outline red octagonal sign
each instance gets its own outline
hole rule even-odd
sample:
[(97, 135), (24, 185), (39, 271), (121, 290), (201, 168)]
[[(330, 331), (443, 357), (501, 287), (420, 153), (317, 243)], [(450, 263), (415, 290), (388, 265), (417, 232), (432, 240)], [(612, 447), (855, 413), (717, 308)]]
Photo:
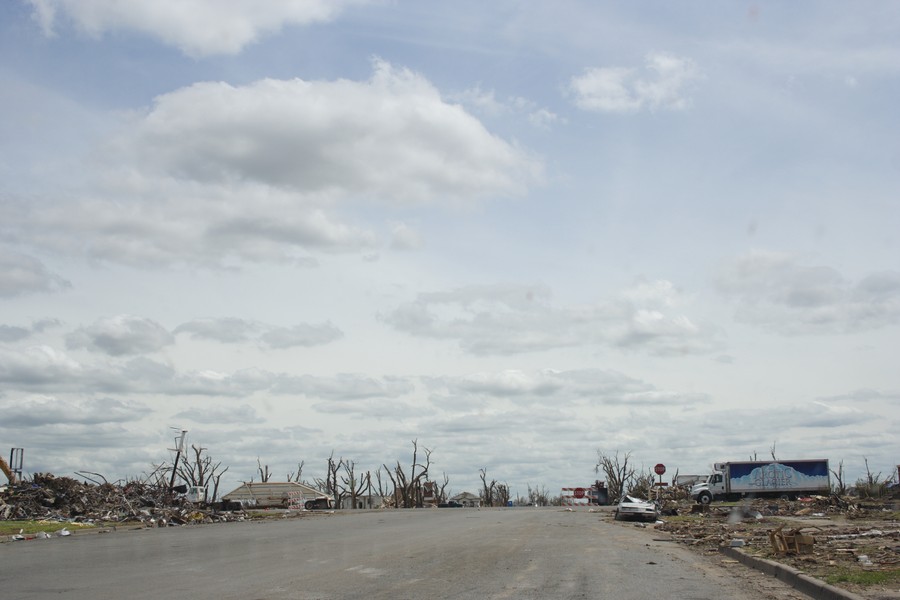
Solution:
[(575, 489), (573, 493), (574, 497), (579, 499), (584, 498), (585, 494), (584, 488), (580, 488), (580, 487)]
[(664, 464), (660, 463), (655, 465), (654, 470), (657, 475), (662, 475), (666, 472), (666, 468)]

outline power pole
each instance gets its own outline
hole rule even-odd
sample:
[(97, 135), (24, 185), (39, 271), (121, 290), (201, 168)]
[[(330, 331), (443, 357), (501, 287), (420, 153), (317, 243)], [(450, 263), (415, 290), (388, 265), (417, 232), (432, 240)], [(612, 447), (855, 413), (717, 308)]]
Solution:
[(184, 441), (188, 430), (181, 430), (181, 435), (175, 438), (177, 448), (173, 449), (176, 453), (175, 460), (173, 466), (168, 492), (168, 493), (171, 498), (173, 491), (175, 478), (177, 473), (177, 466), (184, 449)]

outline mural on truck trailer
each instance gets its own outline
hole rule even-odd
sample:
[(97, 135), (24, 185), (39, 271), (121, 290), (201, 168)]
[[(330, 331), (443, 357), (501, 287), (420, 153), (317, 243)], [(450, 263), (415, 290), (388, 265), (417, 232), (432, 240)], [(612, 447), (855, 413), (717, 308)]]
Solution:
[(773, 463), (764, 465), (752, 464), (731, 464), (730, 471), (732, 485), (746, 486), (759, 489), (776, 488), (806, 488), (820, 486), (826, 488), (829, 484), (829, 476), (827, 470), (827, 463), (819, 462), (812, 462), (808, 463)]

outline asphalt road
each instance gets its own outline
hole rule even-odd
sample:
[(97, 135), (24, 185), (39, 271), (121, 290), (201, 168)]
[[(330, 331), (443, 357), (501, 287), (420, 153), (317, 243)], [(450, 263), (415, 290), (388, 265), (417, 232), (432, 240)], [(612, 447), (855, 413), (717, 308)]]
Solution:
[(758, 586), (761, 575), (740, 566), (723, 564), (722, 557), (705, 558), (663, 539), (653, 531), (611, 521), (609, 514), (546, 508), (507, 509), (430, 509), (335, 513), (276, 520), (151, 530), (123, 531), (0, 544), (0, 597), (21, 600), (61, 597), (71, 600), (175, 598), (179, 599), (256, 600), (362, 598), (474, 598), (485, 599), (588, 598), (625, 600), (654, 598), (758, 600), (762, 598), (802, 598), (774, 581)]

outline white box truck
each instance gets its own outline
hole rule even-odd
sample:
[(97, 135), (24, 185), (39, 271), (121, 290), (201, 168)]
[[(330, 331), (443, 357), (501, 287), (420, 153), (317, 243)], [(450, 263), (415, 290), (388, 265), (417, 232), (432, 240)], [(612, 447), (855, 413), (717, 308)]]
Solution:
[(778, 497), (793, 499), (801, 495), (819, 494), (828, 495), (831, 489), (828, 459), (804, 459), (802, 460), (770, 461), (744, 461), (716, 463), (713, 471), (705, 481), (695, 484), (691, 489), (691, 497), (699, 503), (707, 504), (716, 499), (734, 500), (746, 497)]

